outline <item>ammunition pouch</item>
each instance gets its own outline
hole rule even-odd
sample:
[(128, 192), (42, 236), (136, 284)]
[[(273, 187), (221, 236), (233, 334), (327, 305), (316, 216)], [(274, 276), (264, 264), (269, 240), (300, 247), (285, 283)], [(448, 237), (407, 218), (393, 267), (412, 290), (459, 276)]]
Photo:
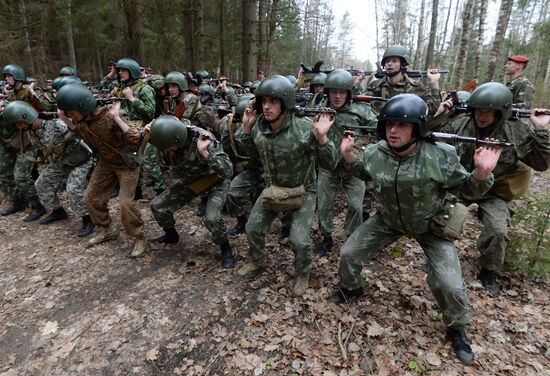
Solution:
[(303, 203), (303, 197), (305, 193), (305, 188), (303, 184), (293, 188), (270, 185), (263, 190), (260, 196), (261, 202), (266, 208), (275, 212), (293, 211), (300, 208)]
[(93, 153), (90, 147), (83, 141), (77, 138), (75, 141), (67, 145), (64, 152), (64, 156), (62, 160), (62, 164), (68, 167), (77, 167), (88, 161), (92, 156)]
[(465, 222), (468, 215), (468, 210), (466, 206), (461, 203), (454, 197), (450, 198), (446, 198), (443, 206), (440, 211), (430, 220), (430, 230), (436, 235), (446, 240), (453, 241), (459, 238), (463, 231)]
[(187, 185), (186, 187), (192, 190), (195, 194), (199, 195), (224, 181), (225, 179), (216, 174), (210, 175), (199, 179)]
[(505, 201), (510, 201), (518, 198), (528, 190), (532, 174), (532, 169), (520, 161), (517, 168), (509, 173), (504, 174), (496, 178), (490, 192), (499, 198)]

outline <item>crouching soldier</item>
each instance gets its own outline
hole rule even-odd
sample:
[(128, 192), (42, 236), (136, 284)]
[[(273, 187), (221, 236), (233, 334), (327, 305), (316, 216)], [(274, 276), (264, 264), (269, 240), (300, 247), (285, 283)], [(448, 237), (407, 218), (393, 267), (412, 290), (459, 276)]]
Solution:
[(86, 186), (88, 173), (93, 164), (91, 149), (67, 129), (67, 125), (62, 120), (43, 120), (38, 117), (38, 112), (28, 103), (21, 101), (14, 101), (7, 106), (4, 112), (4, 120), (9, 123), (15, 124), (19, 130), (27, 131), (31, 144), (41, 152), (41, 161), (44, 165), (40, 171), (40, 175), (36, 181), (35, 186), (42, 205), (51, 210), (51, 214), (40, 220), (40, 224), (47, 224), (57, 221), (67, 219), (68, 215), (62, 206), (57, 195), (58, 188), (66, 182), (66, 188), (71, 208), (75, 214), (82, 218), (82, 227), (78, 233), (79, 237), (87, 236), (93, 231), (94, 227), (85, 204), (84, 193)]
[(90, 247), (118, 238), (119, 234), (117, 229), (112, 223), (107, 204), (111, 198), (113, 188), (119, 183), (120, 188), (119, 199), (122, 223), (126, 231), (135, 241), (134, 249), (128, 256), (135, 257), (141, 256), (146, 250), (147, 241), (144, 235), (144, 226), (139, 209), (135, 205), (133, 201), (139, 172), (138, 148), (142, 141), (142, 135), (138, 129), (129, 126), (120, 116), (120, 102), (114, 104), (107, 107), (96, 108), (97, 102), (91, 91), (81, 84), (70, 84), (62, 87), (57, 94), (58, 115), (75, 134), (97, 149), (100, 156), (91, 176), (85, 195), (86, 202), (93, 224), (101, 228), (102, 232), (88, 241)]
[(151, 241), (151, 243), (171, 244), (179, 242), (179, 235), (175, 227), (174, 212), (181, 208), (187, 203), (203, 193), (207, 195), (206, 213), (204, 219), (205, 225), (211, 233), (213, 242), (220, 246), (222, 257), (222, 267), (227, 268), (234, 268), (235, 260), (229, 241), (223, 217), (223, 210), (226, 200), (229, 185), (233, 170), (228, 156), (219, 143), (208, 131), (191, 125), (186, 119), (179, 121), (176, 117), (169, 115), (163, 115), (145, 127), (145, 131), (149, 133), (149, 142), (155, 146), (161, 154), (160, 160), (167, 162), (172, 170), (174, 176), (177, 180), (151, 202), (151, 208), (156, 221), (163, 229), (165, 234)]

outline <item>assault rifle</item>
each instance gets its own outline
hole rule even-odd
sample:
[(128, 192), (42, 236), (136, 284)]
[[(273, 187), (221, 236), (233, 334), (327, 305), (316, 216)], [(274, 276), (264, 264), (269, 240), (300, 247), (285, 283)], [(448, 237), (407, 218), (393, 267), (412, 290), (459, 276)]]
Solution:
[[(509, 119), (514, 120), (522, 118), (528, 118), (532, 115), (532, 110), (526, 109), (522, 109), (512, 108), (512, 112)], [(463, 105), (453, 105), (453, 110), (454, 108), (455, 113), (464, 113), (468, 112), (468, 107)], [(543, 115), (550, 116), (550, 110), (545, 110), (541, 111), (536, 111), (534, 116), (538, 116)]]
[(382, 97), (381, 97), (365, 95), (357, 95), (353, 97), (353, 102), (363, 102), (370, 103), (373, 101), (382, 101), (384, 102), (390, 100)]
[(302, 107), (296, 106), (295, 109), (295, 113), (297, 117), (306, 117), (315, 116), (319, 114), (326, 113), (327, 113), (333, 116), (336, 115), (336, 111), (334, 109), (324, 108), (316, 108)]
[(515, 144), (504, 141), (498, 140), (494, 141), (488, 140), (483, 140), (475, 138), (476, 137), (461, 136), (454, 134), (438, 132), (430, 132), (427, 139), (434, 141), (453, 142), (458, 142), (473, 143), (477, 145), (494, 145), (506, 147), (513, 147)]
[(345, 129), (349, 131), (349, 130), (353, 131), (360, 130), (362, 134), (354, 134), (353, 137), (367, 137), (371, 138), (378, 135), (376, 126), (357, 125), (353, 124), (345, 124), (339, 126)]
[(122, 100), (123, 99), (115, 97), (111, 97), (109, 98), (96, 98), (96, 107), (102, 107)]

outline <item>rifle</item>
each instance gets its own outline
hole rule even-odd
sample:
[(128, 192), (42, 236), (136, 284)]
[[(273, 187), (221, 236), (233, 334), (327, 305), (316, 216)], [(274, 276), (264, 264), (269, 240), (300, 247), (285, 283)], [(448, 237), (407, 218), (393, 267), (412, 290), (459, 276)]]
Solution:
[(337, 112), (333, 109), (325, 108), (318, 108), (302, 107), (296, 106), (295, 108), (295, 112), (296, 116), (300, 117), (304, 117), (315, 116), (319, 114), (326, 113), (331, 114), (329, 115), (335, 116)]
[(475, 143), (477, 145), (496, 145), (506, 147), (513, 147), (515, 144), (504, 141), (497, 140), (495, 141), (485, 140), (481, 140), (474, 137), (461, 136), (454, 134), (438, 132), (430, 132), (427, 138), (432, 141), (455, 142)]
[[(528, 118), (532, 115), (532, 110), (526, 109), (522, 109), (512, 108), (511, 111), (510, 120), (516, 120), (522, 118)], [(469, 110), (467, 106), (461, 105), (453, 105), (453, 110), (457, 113), (465, 113)], [(545, 115), (550, 117), (550, 110), (535, 111), (535, 116)]]
[(353, 102), (363, 102), (370, 103), (373, 101), (382, 101), (384, 102), (390, 100), (382, 97), (381, 97), (365, 95), (355, 95), (357, 96), (353, 97)]
[(331, 72), (333, 70), (320, 70), (320, 68), (324, 63), (324, 61), (322, 60), (318, 60), (314, 65), (313, 67), (306, 67), (303, 62), (302, 64), (301, 62), (300, 66), (304, 72), (305, 73), (325, 73), (327, 74)]
[(358, 137), (368, 137), (377, 136), (377, 127), (375, 126), (358, 125), (352, 124), (339, 125), (346, 130), (361, 130), (363, 133), (363, 135), (355, 135)]
[(109, 98), (96, 98), (96, 107), (102, 107), (107, 105), (112, 104), (118, 101), (121, 101), (122, 99), (116, 97), (113, 97)]

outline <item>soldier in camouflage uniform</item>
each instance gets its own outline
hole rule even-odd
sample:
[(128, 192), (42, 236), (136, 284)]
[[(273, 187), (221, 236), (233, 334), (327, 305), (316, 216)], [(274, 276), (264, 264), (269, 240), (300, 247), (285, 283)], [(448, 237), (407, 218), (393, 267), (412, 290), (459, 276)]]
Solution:
[[(340, 157), (336, 168), (332, 171), (321, 168), (319, 170), (317, 185), (318, 197), (317, 204), (318, 210), (319, 226), (323, 239), (317, 250), (319, 256), (325, 256), (332, 248), (333, 244), (332, 233), (333, 229), (334, 203), (337, 191), (341, 187), (346, 196), (348, 210), (344, 226), (345, 235), (349, 236), (363, 221), (363, 203), (365, 195), (365, 183), (348, 172), (345, 168), (343, 161)], [(320, 103), (319, 107), (329, 107), (336, 110), (335, 123), (327, 134), (338, 150), (342, 139), (345, 125), (376, 127), (376, 118), (368, 106), (352, 102), (352, 97), (354, 82), (352, 75), (344, 69), (336, 69), (327, 76), (324, 86), (324, 93), (328, 98)]]
[(137, 257), (143, 255), (147, 248), (147, 240), (144, 233), (144, 226), (139, 209), (135, 205), (133, 201), (140, 168), (138, 148), (143, 143), (142, 134), (137, 128), (129, 126), (120, 116), (120, 101), (108, 107), (96, 108), (97, 102), (91, 91), (81, 84), (70, 84), (62, 87), (57, 96), (59, 118), (64, 121), (71, 131), (98, 150), (100, 156), (91, 176), (85, 195), (86, 202), (92, 222), (102, 229), (101, 233), (91, 239), (87, 245), (91, 247), (118, 238), (119, 234), (110, 217), (108, 205), (113, 189), (118, 182), (120, 189), (118, 197), (120, 206), (121, 220), (126, 231), (135, 241), (134, 247), (129, 257)]
[[(321, 167), (332, 170), (336, 163), (337, 153), (333, 143), (326, 135), (332, 123), (327, 113), (319, 117), (313, 125), (310, 118), (297, 118), (294, 113), (295, 103), (294, 87), (287, 78), (276, 74), (264, 80), (257, 89), (256, 98), (256, 110), (246, 109), (243, 119), (243, 133), (239, 140), (245, 155), (255, 158), (260, 158), (266, 175), (267, 184), (281, 187), (294, 188), (303, 185), (305, 191), (301, 207), (287, 212), (291, 216), (290, 243), (295, 256), (294, 264), (297, 276), (293, 292), (297, 296), (303, 295), (307, 289), (312, 262), (311, 241), (311, 230), (316, 198), (315, 163), (319, 162)], [(254, 205), (246, 226), (251, 261), (238, 270), (238, 274), (242, 276), (266, 268), (267, 251), (265, 247), (265, 234), (272, 221), (277, 217), (278, 212), (268, 208), (260, 196)]]
[[(442, 130), (463, 136), (477, 137), (483, 139), (487, 137), (503, 140), (513, 143), (513, 147), (505, 147), (495, 169), (495, 183), (489, 192), (474, 201), (478, 206), (478, 216), (483, 224), (483, 228), (477, 241), (477, 247), (480, 253), (479, 261), (481, 268), (479, 279), (491, 295), (497, 295), (501, 290), (494, 273), (503, 266), (508, 238), (507, 231), (511, 217), (510, 205), (512, 200), (518, 197), (528, 189), (532, 168), (538, 171), (546, 171), (550, 165), (550, 132), (548, 128), (549, 116), (530, 116), (534, 129), (520, 119), (510, 119), (512, 102), (512, 94), (502, 83), (486, 83), (477, 88), (472, 94), (468, 102), (469, 116), (456, 118)], [(474, 145), (463, 143), (458, 148), (461, 164), (470, 172), (474, 167)], [(452, 107), (452, 101), (446, 101), (441, 106)]]
[(323, 98), (324, 92), (324, 87), (327, 76), (327, 74), (322, 72), (317, 74), (311, 79), (309, 87), (309, 93), (313, 94), (313, 97), (307, 105), (307, 107), (317, 107)]
[(213, 242), (220, 246), (222, 257), (222, 265), (225, 269), (234, 267), (235, 261), (228, 239), (227, 231), (223, 217), (223, 211), (230, 180), (233, 170), (229, 158), (219, 143), (210, 133), (198, 127), (193, 126), (186, 120), (181, 121), (170, 115), (163, 115), (155, 120), (152, 124), (146, 126), (146, 131), (150, 131), (150, 142), (157, 147), (161, 154), (161, 159), (170, 165), (176, 181), (151, 202), (151, 209), (157, 222), (163, 229), (165, 234), (151, 241), (151, 243), (169, 244), (179, 242), (179, 235), (175, 227), (174, 213), (199, 195), (205, 193), (208, 197), (204, 222), (206, 226), (211, 233)]
[(431, 218), (444, 210), (447, 192), (470, 198), (480, 197), (492, 186), (493, 178), (491, 173), (497, 162), (501, 148), (478, 148), (475, 154), (475, 171), (469, 174), (460, 164), (454, 148), (448, 145), (426, 141), (428, 113), (427, 105), (417, 95), (403, 94), (393, 98), (384, 106), (380, 115), (377, 129), (382, 141), (368, 146), (358, 159), (353, 153), (353, 138), (348, 133), (342, 141), (341, 150), (348, 171), (364, 180), (371, 180), (381, 204), (379, 212), (362, 224), (348, 239), (341, 249), (339, 268), (341, 288), (330, 297), (333, 302), (341, 304), (354, 297), (362, 295), (365, 282), (361, 272), (364, 264), (378, 253), (403, 236), (413, 237), (422, 247), (430, 265), (427, 281), (443, 314), (443, 320), (448, 328), (448, 333), (457, 356), (461, 361), (468, 364), (473, 361), (473, 354), (465, 336), (464, 329), (469, 323), (465, 286), (462, 277), (460, 264), (453, 241), (442, 238), (431, 227)]
[(219, 77), (219, 83), (214, 89), (215, 95), (221, 100), (226, 101), (229, 105), (231, 107), (235, 106), (237, 102), (238, 98), (233, 88), (229, 86), (228, 77), (224, 75)]
[(513, 95), (513, 105), (515, 108), (528, 109), (532, 109), (532, 99), (534, 91), (531, 81), (524, 76), (524, 70), (526, 69), (529, 59), (525, 56), (517, 55), (519, 56), (512, 56), (507, 58), (507, 62), (504, 67), (505, 74), (510, 80), (506, 82), (506, 86), (509, 88)]
[[(410, 93), (420, 96), (427, 104), (431, 115), (435, 114), (441, 101), (441, 97), (439, 89), (438, 82), (440, 75), (437, 70), (428, 70), (427, 81), (428, 89), (425, 88), (421, 80), (416, 80), (409, 77), (406, 72), (406, 68), (409, 64), (409, 60), (407, 51), (405, 47), (398, 45), (394, 45), (387, 48), (385, 52), (381, 63), (385, 70), (385, 76), (381, 79), (371, 81), (367, 88), (366, 94), (385, 98), (389, 99), (396, 95), (404, 93)], [(376, 113), (380, 112), (383, 102), (373, 102), (373, 109)]]
[(44, 120), (39, 118), (37, 112), (30, 104), (20, 101), (14, 101), (7, 106), (4, 112), (4, 118), (6, 122), (16, 125), (19, 129), (27, 132), (32, 145), (41, 151), (41, 160), (44, 165), (40, 171), (40, 175), (36, 181), (35, 186), (42, 204), (51, 211), (50, 215), (40, 220), (40, 224), (46, 224), (69, 218), (61, 204), (57, 195), (58, 189), (66, 183), (66, 189), (71, 208), (75, 214), (82, 218), (83, 225), (78, 234), (79, 238), (86, 236), (92, 232), (94, 227), (85, 204), (84, 193), (87, 182), (87, 176), (93, 164), (91, 149), (84, 143), (69, 132), (65, 123), (60, 120)]

